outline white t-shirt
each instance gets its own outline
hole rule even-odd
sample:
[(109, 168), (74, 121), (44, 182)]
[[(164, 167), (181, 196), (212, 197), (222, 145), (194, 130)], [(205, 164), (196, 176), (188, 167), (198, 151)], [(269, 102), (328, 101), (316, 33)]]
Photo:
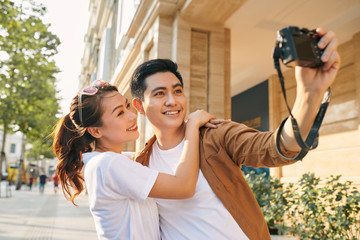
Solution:
[[(216, 240), (227, 239), (231, 240), (238, 239), (248, 239), (239, 226), (225, 207), (212, 190), (200, 169), (195, 192), (195, 195), (191, 198), (180, 200), (156, 199), (160, 216), (160, 224), (161, 236), (163, 240), (202, 239), (212, 239)], [(174, 175), (181, 156), (184, 144), (184, 139), (179, 145), (169, 150), (161, 150), (158, 145), (157, 141), (154, 143), (152, 153), (150, 157), (150, 163), (149, 167), (158, 171)]]
[(126, 154), (120, 154), (112, 152), (93, 152), (83, 154), (83, 161), (85, 165), (84, 172), (85, 181), (88, 193), (90, 209), (93, 216), (97, 233), (99, 239), (160, 239), (159, 220), (157, 206), (153, 199), (147, 198), (158, 176), (158, 171), (145, 167), (129, 158)]

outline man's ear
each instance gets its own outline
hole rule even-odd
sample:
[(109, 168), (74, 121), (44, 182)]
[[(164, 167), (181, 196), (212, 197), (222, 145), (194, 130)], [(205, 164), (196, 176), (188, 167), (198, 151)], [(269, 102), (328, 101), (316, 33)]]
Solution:
[(135, 98), (132, 100), (132, 103), (133, 105), (140, 114), (145, 115), (145, 111), (144, 111), (142, 103), (139, 99)]
[(90, 127), (86, 129), (88, 130), (87, 131), (95, 138), (100, 138), (102, 137), (102, 133), (100, 129), (97, 127)]

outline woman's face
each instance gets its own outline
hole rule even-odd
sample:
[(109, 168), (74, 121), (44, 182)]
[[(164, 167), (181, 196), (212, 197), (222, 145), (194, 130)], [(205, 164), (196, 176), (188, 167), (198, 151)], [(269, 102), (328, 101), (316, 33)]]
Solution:
[(103, 114), (101, 118), (103, 125), (97, 129), (102, 133), (98, 139), (99, 148), (101, 146), (105, 147), (107, 151), (121, 152), (124, 143), (136, 140), (139, 136), (137, 124), (137, 115), (126, 98), (125, 98), (119, 93), (115, 91), (107, 93), (103, 97), (102, 102)]

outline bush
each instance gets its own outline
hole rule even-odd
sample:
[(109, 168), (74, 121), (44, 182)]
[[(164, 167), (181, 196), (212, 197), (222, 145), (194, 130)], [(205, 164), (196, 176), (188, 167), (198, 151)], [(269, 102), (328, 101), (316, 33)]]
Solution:
[(253, 192), (262, 211), (266, 222), (271, 233), (276, 232), (280, 234), (284, 233), (286, 228), (284, 221), (284, 217), (286, 212), (286, 207), (288, 204), (288, 195), (291, 193), (285, 190), (283, 185), (279, 179), (272, 177), (266, 178), (265, 176), (266, 174), (255, 175), (253, 171), (249, 173), (244, 176)]
[(258, 202), (262, 210), (269, 229), (276, 228), (282, 233), (287, 233), (305, 239), (360, 239), (360, 193), (352, 186), (350, 181), (340, 182), (340, 176), (330, 176), (322, 186), (320, 178), (316, 178), (313, 173), (308, 173), (303, 175), (297, 183), (284, 186), (278, 179), (271, 177), (267, 179), (262, 175), (247, 174), (245, 177), (253, 191)]
[(287, 212), (287, 216), (292, 223), (289, 227), (290, 234), (294, 235), (298, 235), (303, 239), (350, 239), (354, 240), (360, 238), (360, 193), (353, 187), (351, 187), (351, 182), (347, 181), (343, 183), (339, 181), (341, 176), (332, 176), (326, 180), (323, 186), (320, 185), (320, 179), (315, 177), (313, 173), (307, 173), (302, 176), (298, 183), (294, 186), (292, 200), (293, 206), (289, 207)]

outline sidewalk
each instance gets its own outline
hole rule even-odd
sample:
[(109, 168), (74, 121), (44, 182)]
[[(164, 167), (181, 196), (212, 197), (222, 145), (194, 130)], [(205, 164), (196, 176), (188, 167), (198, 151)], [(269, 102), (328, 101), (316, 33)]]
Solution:
[(75, 207), (72, 203), (67, 201), (64, 197), (61, 190), (55, 195), (53, 191), (53, 186), (52, 182), (47, 183), (43, 194), (39, 193), (38, 186), (34, 186), (31, 192), (27, 187), (23, 185), (21, 190), (15, 192), (15, 186), (11, 186), (11, 191), (12, 197), (6, 198), (5, 190), (7, 182), (2, 182), (0, 204), (0, 239), (7, 240), (33, 239), (66, 240), (68, 239), (87, 240), (97, 239), (95, 228), (91, 214), (89, 210), (87, 195), (83, 194), (77, 197), (75, 201), (79, 206)]
[[(76, 198), (77, 208), (72, 203), (67, 201), (63, 195), (60, 188), (56, 196), (53, 191), (53, 186), (52, 182), (47, 183), (43, 194), (39, 193), (38, 185), (32, 187), (32, 191), (28, 190), (27, 186), (22, 186), (21, 191), (15, 191), (15, 186), (11, 186), (11, 191), (12, 197), (6, 198), (5, 190), (7, 182), (2, 182), (0, 204), (0, 240), (48, 240), (96, 240), (97, 238), (94, 223), (88, 205), (88, 199), (86, 194), (82, 194)], [(272, 240), (293, 240), (298, 238), (280, 236), (271, 236)]]

